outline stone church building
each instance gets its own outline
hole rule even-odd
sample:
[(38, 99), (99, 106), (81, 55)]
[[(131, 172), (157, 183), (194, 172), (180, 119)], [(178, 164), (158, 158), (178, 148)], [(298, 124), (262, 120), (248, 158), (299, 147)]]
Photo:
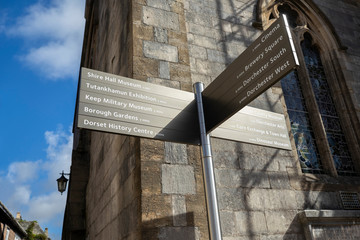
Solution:
[[(85, 14), (86, 21), (81, 66), (91, 69), (191, 92), (195, 82), (203, 82), (207, 86), (283, 13), (287, 16), (300, 64), (297, 68), (249, 104), (252, 107), (284, 115), (292, 150), (287, 150), (212, 137), (211, 141), (222, 235), (223, 240), (332, 239), (360, 239), (360, 120), (360, 0), (354, 0), (100, 0), (87, 0)], [(63, 240), (142, 239), (197, 240), (210, 239), (201, 158), (201, 146), (176, 143), (77, 128), (75, 111), (74, 143), (71, 170), (62, 236)]]

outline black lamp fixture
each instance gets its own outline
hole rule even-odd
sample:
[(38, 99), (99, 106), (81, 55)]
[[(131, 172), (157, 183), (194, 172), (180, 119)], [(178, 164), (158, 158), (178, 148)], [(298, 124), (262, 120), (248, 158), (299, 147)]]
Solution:
[(67, 184), (68, 180), (64, 175), (71, 175), (67, 173), (63, 173), (65, 172), (63, 170), (61, 174), (60, 172), (61, 176), (61, 177), (56, 180), (57, 181), (58, 189), (58, 190), (61, 194), (62, 196), (62, 194), (66, 189)]

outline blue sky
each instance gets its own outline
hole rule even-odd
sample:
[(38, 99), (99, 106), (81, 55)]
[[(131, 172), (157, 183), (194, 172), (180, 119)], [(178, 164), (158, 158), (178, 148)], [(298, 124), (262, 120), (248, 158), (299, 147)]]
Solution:
[(54, 240), (60, 239), (66, 195), (62, 195), (57, 191), (56, 180), (62, 170), (69, 172), (71, 161), (72, 139), (72, 128), (83, 34), (85, 0), (18, 0), (14, 1), (2, 1), (0, 5), (0, 108), (0, 200), (11, 212), (15, 216), (18, 211), (22, 213), (22, 218), (26, 220), (37, 220), (43, 228), (49, 228), (50, 237)]

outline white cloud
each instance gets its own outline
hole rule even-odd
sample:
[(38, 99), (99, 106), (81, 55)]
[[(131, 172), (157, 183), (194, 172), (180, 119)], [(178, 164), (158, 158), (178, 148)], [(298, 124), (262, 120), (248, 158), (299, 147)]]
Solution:
[(29, 7), (26, 14), (18, 19), (13, 29), (9, 30), (9, 34), (18, 35), (35, 39), (45, 38), (48, 39), (65, 39), (75, 36), (82, 36), (83, 32), (78, 31), (83, 29), (84, 19), (84, 11), (85, 5), (83, 0), (52, 0), (49, 6), (44, 6), (45, 2), (43, 1)]
[[(72, 154), (73, 139), (72, 134), (70, 128), (68, 133), (63, 131), (61, 128), (56, 131), (45, 131), (45, 138), (48, 145), (46, 152), (47, 152), (47, 157), (48, 161), (43, 164), (43, 168), (48, 174), (48, 178), (53, 181), (61, 176), (59, 174), (63, 169), (66, 173), (70, 171), (71, 154)], [(49, 181), (50, 184), (53, 184), (53, 182)]]
[[(14, 215), (17, 211), (21, 212), (23, 219), (28, 220), (37, 220), (42, 228), (53, 226), (61, 226), (65, 207), (66, 194), (62, 195), (57, 191), (56, 180), (60, 176), (59, 174), (62, 170), (69, 172), (71, 163), (72, 143), (72, 138), (71, 127), (65, 132), (61, 126), (55, 131), (46, 131), (44, 135), (47, 145), (46, 151), (47, 155), (46, 159), (42, 160), (26, 161), (13, 162), (9, 166), (6, 172), (0, 175), (0, 186), (2, 186), (0, 199), (10, 210)], [(33, 178), (37, 175), (37, 179)], [(48, 229), (51, 233), (51, 228)]]
[(85, 22), (84, 17), (85, 0), (53, 0), (49, 5), (45, 5), (45, 1), (41, 1), (36, 4), (29, 7), (25, 15), (17, 19), (16, 23), (8, 28), (7, 33), (10, 36), (23, 38), (26, 42), (30, 41), (34, 46), (27, 49), (27, 54), (19, 57), (27, 65), (35, 70), (39, 71), (46, 78), (53, 80), (77, 76), (79, 67), (84, 27)]
[(28, 54), (20, 57), (23, 62), (30, 67), (34, 67), (40, 71), (45, 77), (53, 80), (60, 79), (68, 77), (74, 77), (77, 75), (80, 64), (80, 52), (78, 48), (81, 45), (76, 41), (70, 40), (66, 40), (56, 43), (51, 41), (46, 45), (37, 48), (33, 48), (29, 50)]
[(58, 194), (60, 193), (56, 191), (57, 192), (52, 192), (49, 194), (33, 197), (29, 203), (31, 206), (26, 214), (32, 217), (32, 219), (36, 220), (40, 223), (45, 223), (53, 219), (55, 216), (60, 215), (62, 220), (65, 204), (66, 198), (62, 197)]
[(37, 172), (39, 171), (39, 167), (41, 163), (41, 159), (37, 161), (16, 162), (11, 163), (11, 164), (8, 169), (7, 178), (10, 182), (15, 183), (23, 183), (30, 182), (36, 179), (37, 177)]
[(15, 206), (20, 205), (28, 204), (30, 199), (31, 192), (30, 187), (29, 185), (23, 185), (17, 186), (15, 185), (13, 189), (12, 187), (12, 193), (10, 196), (11, 203)]

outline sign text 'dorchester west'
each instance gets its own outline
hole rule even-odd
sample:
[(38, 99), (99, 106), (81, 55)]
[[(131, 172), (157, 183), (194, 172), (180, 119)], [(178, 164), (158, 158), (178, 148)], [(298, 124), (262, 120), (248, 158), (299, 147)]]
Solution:
[(296, 53), (293, 46), (290, 32), (284, 16), (282, 16), (275, 22), (262, 34), (225, 70), (203, 91), (205, 117), (207, 129), (210, 132), (223, 122), (249, 103), (291, 71), (298, 65)]
[[(212, 136), (227, 139), (286, 149), (291, 149), (283, 115), (247, 107), (239, 112), (244, 107), (286, 74), (292, 70), (298, 63), (285, 17), (281, 17), (248, 48), (222, 73), (203, 91), (203, 98), (205, 113), (205, 120), (208, 132), (212, 131)], [(190, 144), (200, 144), (199, 129), (197, 122), (196, 104), (192, 93), (136, 80), (85, 68), (82, 68), (80, 88), (78, 96), (77, 127), (101, 131)]]

